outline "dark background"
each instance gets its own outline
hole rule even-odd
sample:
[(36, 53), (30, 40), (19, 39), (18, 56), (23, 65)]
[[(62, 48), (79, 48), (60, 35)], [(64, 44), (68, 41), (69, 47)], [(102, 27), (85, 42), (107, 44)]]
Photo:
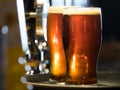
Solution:
[(104, 70), (119, 71), (120, 69), (120, 30), (119, 32), (120, 28), (120, 15), (119, 11), (120, 7), (120, 1), (118, 0), (91, 0), (92, 5), (95, 6), (101, 7), (102, 11), (102, 24), (103, 26), (102, 31), (103, 37), (103, 41), (101, 49), (100, 56), (98, 62), (98, 70)]
[(119, 11), (120, 7), (120, 1), (118, 0), (91, 0), (92, 4), (95, 6), (101, 7), (102, 11), (102, 14), (103, 18), (102, 16), (103, 20), (103, 40), (108, 41), (112, 40), (119, 41), (120, 41), (120, 31), (119, 33), (120, 27), (120, 15)]

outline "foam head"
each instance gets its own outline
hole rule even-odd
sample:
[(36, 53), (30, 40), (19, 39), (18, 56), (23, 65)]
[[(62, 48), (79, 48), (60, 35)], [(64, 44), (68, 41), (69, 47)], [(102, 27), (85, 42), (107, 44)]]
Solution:
[(64, 7), (63, 14), (66, 15), (92, 15), (101, 14), (101, 8), (97, 7), (84, 7), (86, 8), (82, 7), (66, 7), (65, 9)]
[(61, 13), (62, 15), (64, 7), (60, 6), (53, 6), (48, 8), (48, 13)]

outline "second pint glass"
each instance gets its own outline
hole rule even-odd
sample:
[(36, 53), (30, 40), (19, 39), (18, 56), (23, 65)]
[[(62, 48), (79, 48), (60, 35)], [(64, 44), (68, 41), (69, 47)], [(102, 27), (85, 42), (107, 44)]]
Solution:
[(48, 44), (50, 52), (50, 80), (59, 82), (63, 82), (65, 81), (66, 73), (66, 60), (63, 46), (62, 33), (62, 20), (63, 16), (62, 11), (63, 13), (63, 8), (61, 7), (49, 7), (48, 13), (47, 24), (47, 36)]
[(92, 84), (97, 83), (96, 71), (97, 67), (97, 62), (99, 54), (101, 43), (101, 9), (99, 8), (90, 7), (88, 8), (82, 8), (72, 7), (70, 8), (65, 8), (63, 14), (63, 42), (64, 48), (67, 64), (67, 68), (66, 83), (69, 84)]

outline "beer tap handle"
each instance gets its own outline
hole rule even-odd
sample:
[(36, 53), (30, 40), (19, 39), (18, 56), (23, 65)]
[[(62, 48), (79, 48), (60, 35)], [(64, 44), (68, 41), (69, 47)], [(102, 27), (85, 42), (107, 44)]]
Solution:
[(29, 48), (28, 43), (27, 32), (26, 27), (25, 14), (24, 5), (23, 0), (17, 0), (16, 2), (17, 6), (18, 20), (19, 22), (20, 34), (21, 39), (22, 47), (23, 52), (26, 52)]
[(43, 7), (43, 3), (37, 2), (40, 0), (37, 0), (36, 9), (36, 36), (43, 36), (45, 34), (43, 34), (42, 21), (42, 13)]
[(47, 59), (45, 58), (49, 56), (46, 55), (48, 50), (47, 51), (48, 47), (47, 49), (47, 43), (45, 39), (43, 27), (42, 17), (43, 15), (43, 8), (44, 2), (41, 1), (43, 0), (36, 0), (34, 4), (34, 6), (36, 9), (36, 23), (35, 38), (35, 42), (39, 49), (40, 53), (40, 58), (39, 69), (41, 74), (45, 74), (49, 72), (49, 69), (47, 69), (47, 65), (46, 61)]
[(39, 47), (40, 46), (39, 50), (40, 48), (42, 51), (43, 47), (42, 49), (40, 44), (43, 44), (41, 43), (46, 42), (44, 34), (43, 25), (42, 19), (43, 17), (42, 18), (43, 14), (43, 8), (44, 2), (39, 2), (42, 0), (36, 0), (36, 2), (34, 6), (36, 7), (36, 26), (35, 37), (36, 39), (35, 40), (38, 46)]

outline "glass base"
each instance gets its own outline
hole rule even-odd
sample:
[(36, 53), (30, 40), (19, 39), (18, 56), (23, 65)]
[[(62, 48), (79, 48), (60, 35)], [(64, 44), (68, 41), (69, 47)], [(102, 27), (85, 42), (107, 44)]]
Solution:
[(59, 81), (51, 79), (49, 79), (49, 83), (54, 84), (58, 84), (65, 85), (65, 82), (63, 81)]

